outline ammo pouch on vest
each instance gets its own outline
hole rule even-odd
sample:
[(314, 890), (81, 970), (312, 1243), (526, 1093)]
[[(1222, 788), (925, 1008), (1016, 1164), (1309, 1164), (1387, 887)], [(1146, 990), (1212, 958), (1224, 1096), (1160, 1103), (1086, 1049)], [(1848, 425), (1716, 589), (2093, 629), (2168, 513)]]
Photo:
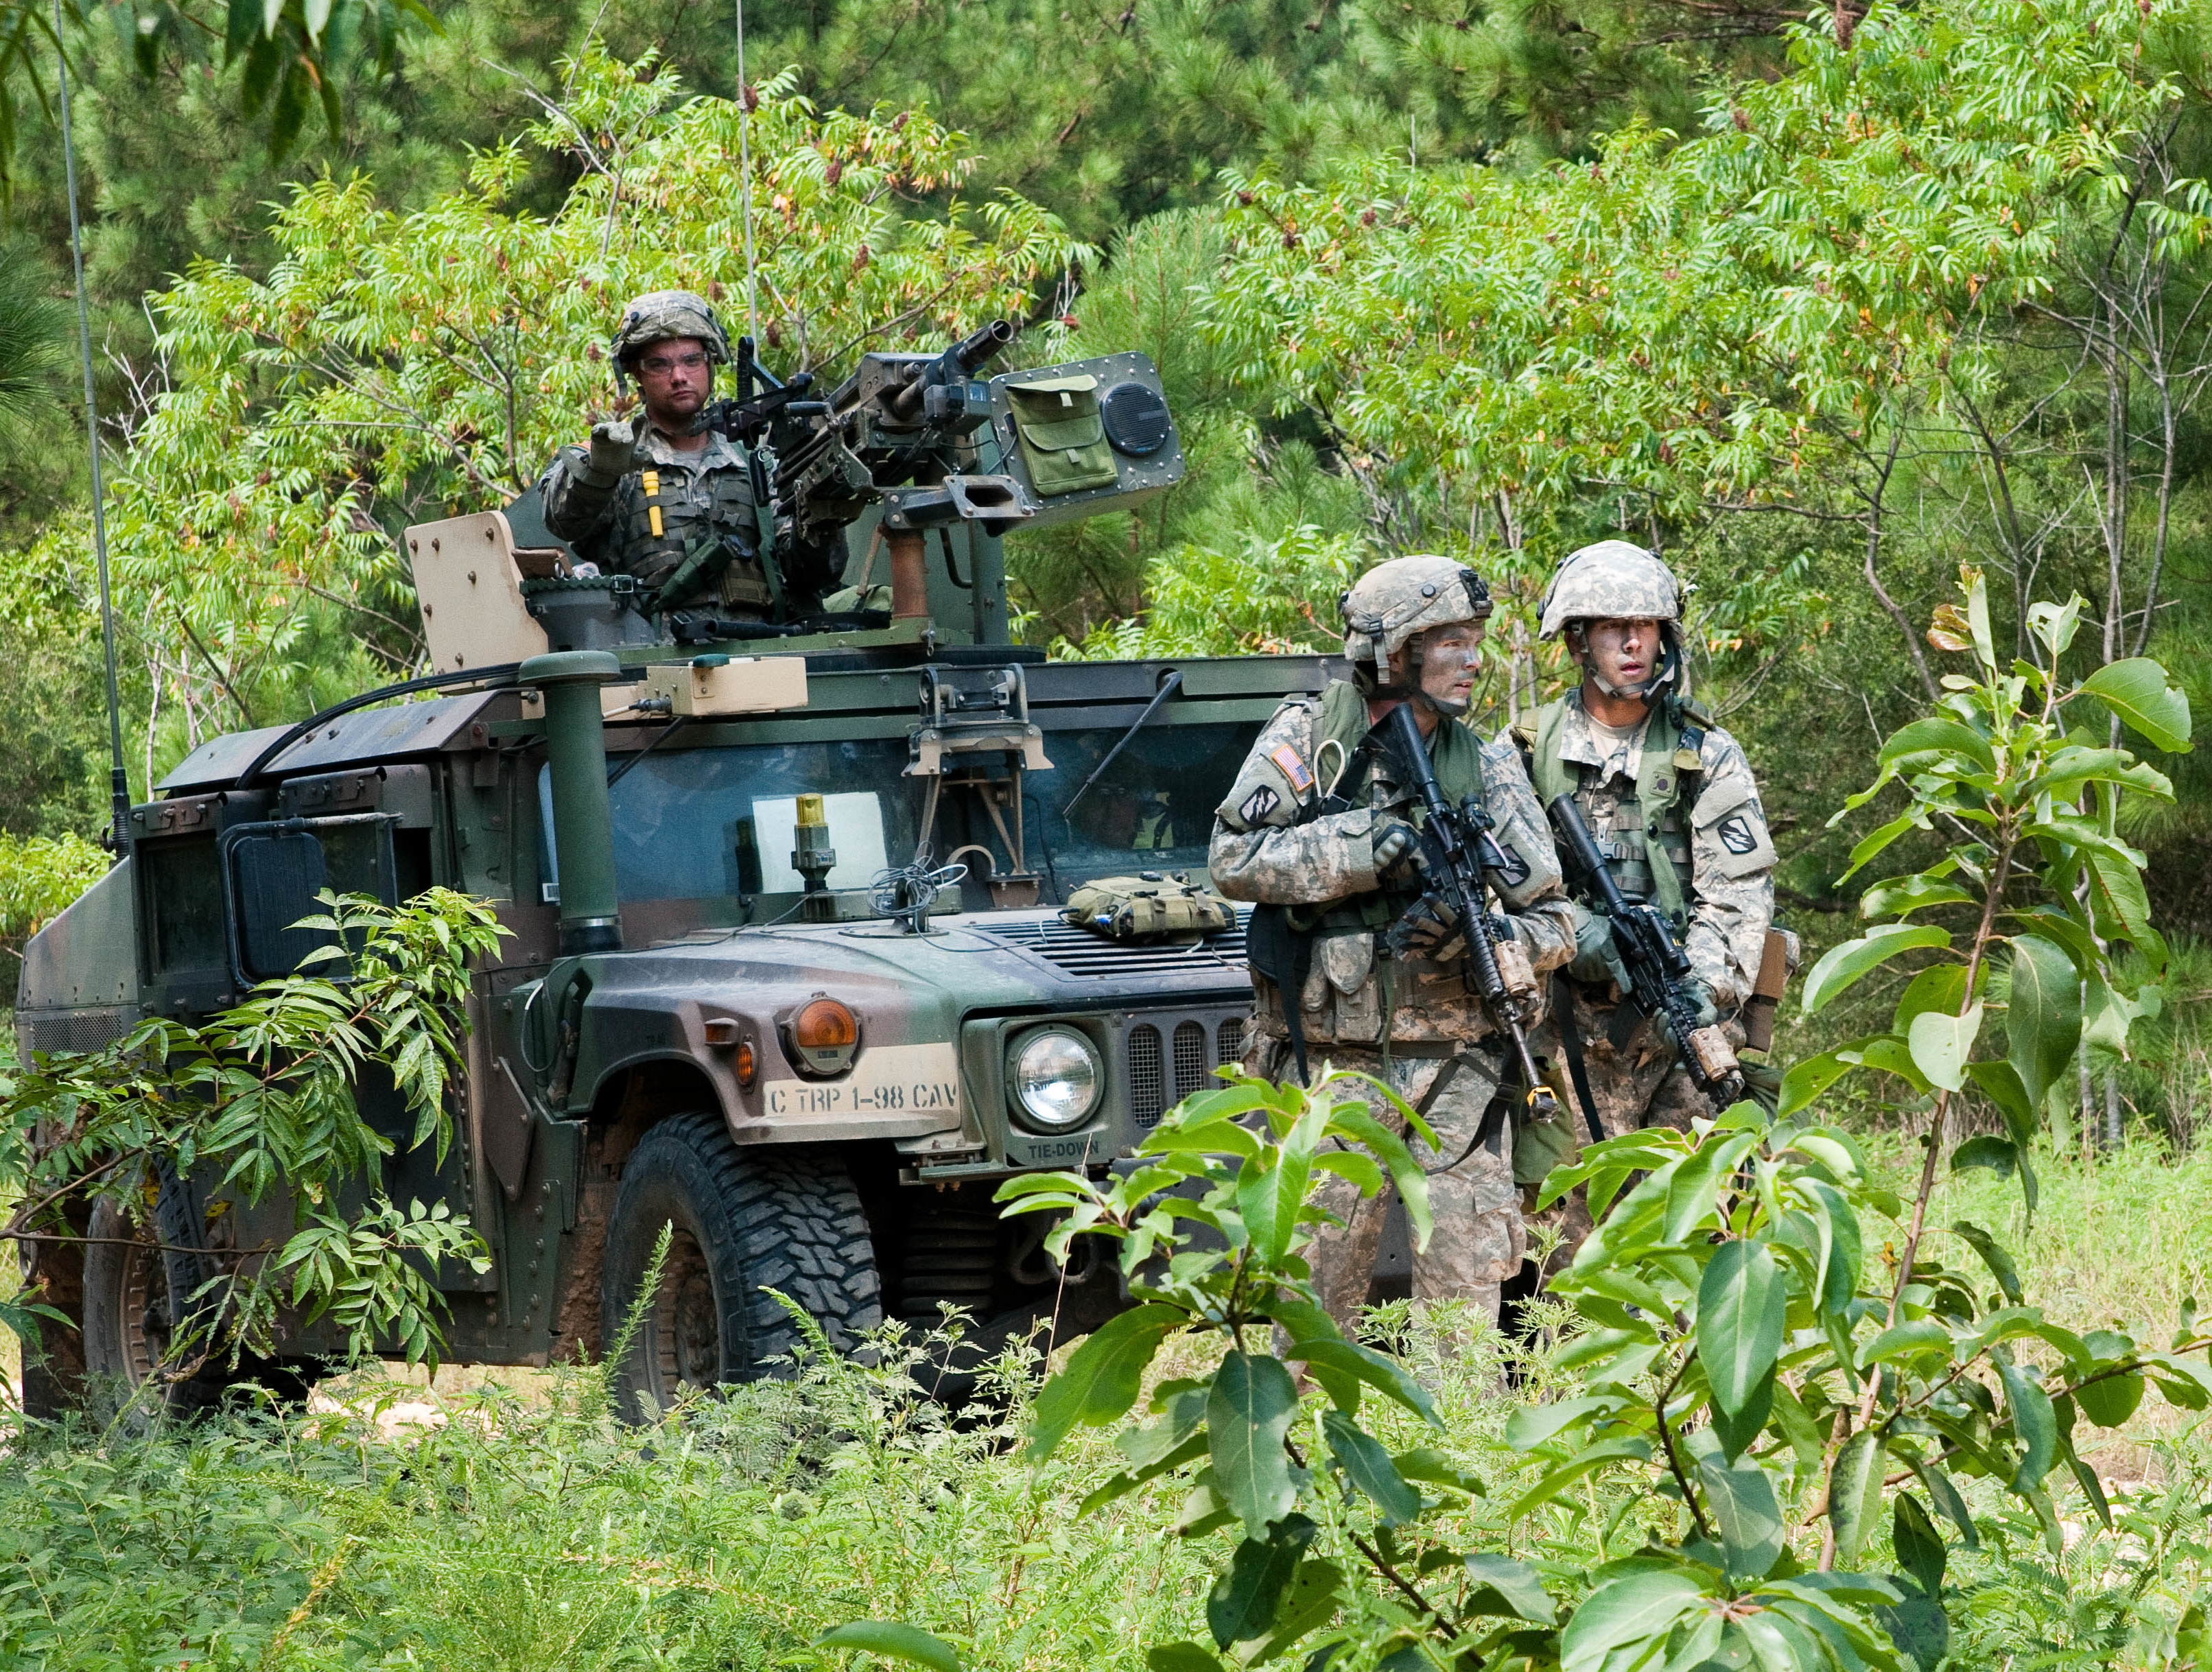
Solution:
[(1034, 489), (1043, 497), (1117, 484), (1120, 472), (1105, 435), (1094, 375), (1085, 374), (1019, 381), (1006, 386), (1021, 452)]
[(1061, 915), (1066, 921), (1117, 940), (1196, 944), (1204, 935), (1236, 927), (1234, 906), (1203, 885), (1191, 883), (1187, 873), (1143, 872), (1139, 875), (1099, 879), (1083, 885), (1072, 894)]

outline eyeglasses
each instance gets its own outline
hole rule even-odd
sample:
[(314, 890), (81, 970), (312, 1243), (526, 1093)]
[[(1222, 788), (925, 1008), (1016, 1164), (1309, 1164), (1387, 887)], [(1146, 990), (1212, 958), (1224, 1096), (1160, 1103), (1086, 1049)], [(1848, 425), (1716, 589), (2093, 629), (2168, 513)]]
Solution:
[(700, 369), (708, 364), (708, 357), (704, 352), (691, 352), (676, 357), (657, 356), (644, 359), (639, 363), (641, 371), (664, 375), (679, 368), (687, 371)]

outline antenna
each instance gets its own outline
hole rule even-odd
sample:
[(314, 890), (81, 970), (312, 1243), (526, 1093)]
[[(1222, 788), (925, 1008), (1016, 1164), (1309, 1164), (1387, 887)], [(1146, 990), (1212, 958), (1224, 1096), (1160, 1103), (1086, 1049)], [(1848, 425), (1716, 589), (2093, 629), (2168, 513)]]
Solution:
[(757, 344), (759, 332), (757, 307), (751, 179), (750, 168), (749, 130), (753, 95), (745, 78), (744, 0), (734, 0), (739, 87), (741, 184), (745, 261), (745, 301), (749, 337)]
[(71, 99), (64, 40), (62, 0), (53, 0), (53, 25), (60, 96), (60, 106), (90, 472), (94, 538), (105, 663), (106, 705), (110, 734), (112, 821), (111, 849), (119, 859), (129, 854), (131, 796), (123, 751), (107, 548), (105, 533), (103, 480), (71, 117)]

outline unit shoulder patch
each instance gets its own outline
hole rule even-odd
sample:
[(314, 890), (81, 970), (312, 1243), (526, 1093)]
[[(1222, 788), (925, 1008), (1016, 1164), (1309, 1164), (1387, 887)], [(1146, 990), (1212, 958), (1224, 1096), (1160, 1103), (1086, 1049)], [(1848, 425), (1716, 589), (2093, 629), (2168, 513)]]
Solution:
[(1248, 826), (1256, 826), (1280, 803), (1280, 798), (1273, 789), (1263, 785), (1255, 789), (1238, 807), (1239, 816)]
[(1729, 814), (1718, 824), (1717, 833), (1724, 848), (1732, 854), (1748, 855), (1758, 845), (1757, 833), (1747, 818), (1741, 812)]
[(1531, 866), (1511, 842), (1499, 841), (1498, 850), (1504, 864), (1498, 872), (1507, 887), (1516, 887), (1528, 879), (1531, 873)]

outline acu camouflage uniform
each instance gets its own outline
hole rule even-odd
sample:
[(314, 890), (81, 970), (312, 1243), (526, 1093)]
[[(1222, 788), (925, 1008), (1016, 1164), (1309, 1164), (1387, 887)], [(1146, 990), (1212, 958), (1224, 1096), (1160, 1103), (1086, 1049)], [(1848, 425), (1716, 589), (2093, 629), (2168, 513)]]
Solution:
[[(1392, 1085), (1437, 1132), (1439, 1152), (1413, 1145), (1430, 1178), (1436, 1232), (1413, 1263), (1415, 1298), (1468, 1298), (1494, 1316), (1500, 1283), (1518, 1270), (1526, 1252), (1510, 1154), (1516, 1137), (1504, 1116), (1484, 1129), (1504, 1069), (1503, 1047), (1459, 960), (1450, 964), (1384, 955), (1380, 937), (1421, 896), (1423, 883), (1408, 865), (1404, 884), (1376, 877), (1372, 850), (1376, 830), (1394, 819), (1416, 824), (1412, 787), (1396, 782), (1386, 757), (1356, 783), (1336, 781), (1368, 727), (1366, 697), (1352, 684), (1334, 682), (1322, 698), (1292, 697), (1265, 726), (1217, 816), (1209, 853), (1209, 874), (1225, 896), (1291, 909), (1291, 925), (1314, 927), (1311, 968), (1297, 1000), (1310, 1062), (1366, 1072)], [(1438, 778), (1454, 801), (1474, 791), (1486, 803), (1510, 870), (1490, 878), (1513, 915), (1507, 920), (1537, 972), (1553, 970), (1574, 952), (1572, 919), (1549, 835), (1515, 749), (1446, 722), (1431, 741)], [(1362, 1200), (1350, 1182), (1328, 1175), (1316, 1198), (1344, 1227), (1322, 1232), (1310, 1255), (1317, 1291), (1330, 1313), (1348, 1328), (1365, 1301), (1387, 1208), (1385, 1198)], [(1255, 1037), (1245, 1069), (1276, 1079), (1297, 1073), (1280, 991), (1255, 968)], [(1350, 811), (1320, 812), (1324, 789), (1352, 804)], [(1395, 1127), (1399, 1118), (1384, 1104), (1374, 1113)]]
[[(1774, 852), (1750, 763), (1738, 743), (1692, 702), (1655, 696), (1644, 722), (1619, 742), (1595, 725), (1577, 690), (1527, 717), (1514, 728), (1540, 802), (1572, 794), (1623, 893), (1656, 904), (1674, 927), (1695, 978), (1711, 989), (1725, 1036), (1740, 1050), (1746, 1042), (1739, 1012), (1752, 994), (1773, 910)], [(1663, 1029), (1623, 1000), (1611, 981), (1592, 982), (1561, 975), (1550, 1018), (1534, 1043), (1553, 1062), (1562, 1097), (1572, 1096), (1559, 1024), (1571, 1021), (1600, 1121), (1608, 1138), (1656, 1123), (1686, 1130), (1692, 1117), (1714, 1112), (1693, 1084)], [(1570, 1158), (1585, 1126), (1556, 1122), (1557, 1154), (1525, 1156), (1519, 1176), (1534, 1185), (1553, 1164)], [(1672, 617), (1633, 597), (1618, 611), (1593, 609), (1582, 619)], [(1578, 1192), (1562, 1221), (1572, 1247), (1589, 1226)], [(1562, 990), (1569, 998), (1565, 1016), (1555, 999)], [(1626, 548), (1656, 568), (1649, 554)]]
[(665, 605), (720, 604), (738, 618), (763, 619), (770, 613), (771, 594), (761, 562), (750, 463), (739, 449), (719, 435), (709, 434), (704, 449), (689, 453), (678, 450), (657, 427), (648, 427), (641, 439), (638, 466), (610, 481), (595, 471), (585, 447), (562, 447), (540, 480), (546, 526), (570, 544), (580, 559), (597, 563), (605, 573), (633, 575), (649, 595), (665, 587), (691, 556), (712, 553), (708, 573)]

